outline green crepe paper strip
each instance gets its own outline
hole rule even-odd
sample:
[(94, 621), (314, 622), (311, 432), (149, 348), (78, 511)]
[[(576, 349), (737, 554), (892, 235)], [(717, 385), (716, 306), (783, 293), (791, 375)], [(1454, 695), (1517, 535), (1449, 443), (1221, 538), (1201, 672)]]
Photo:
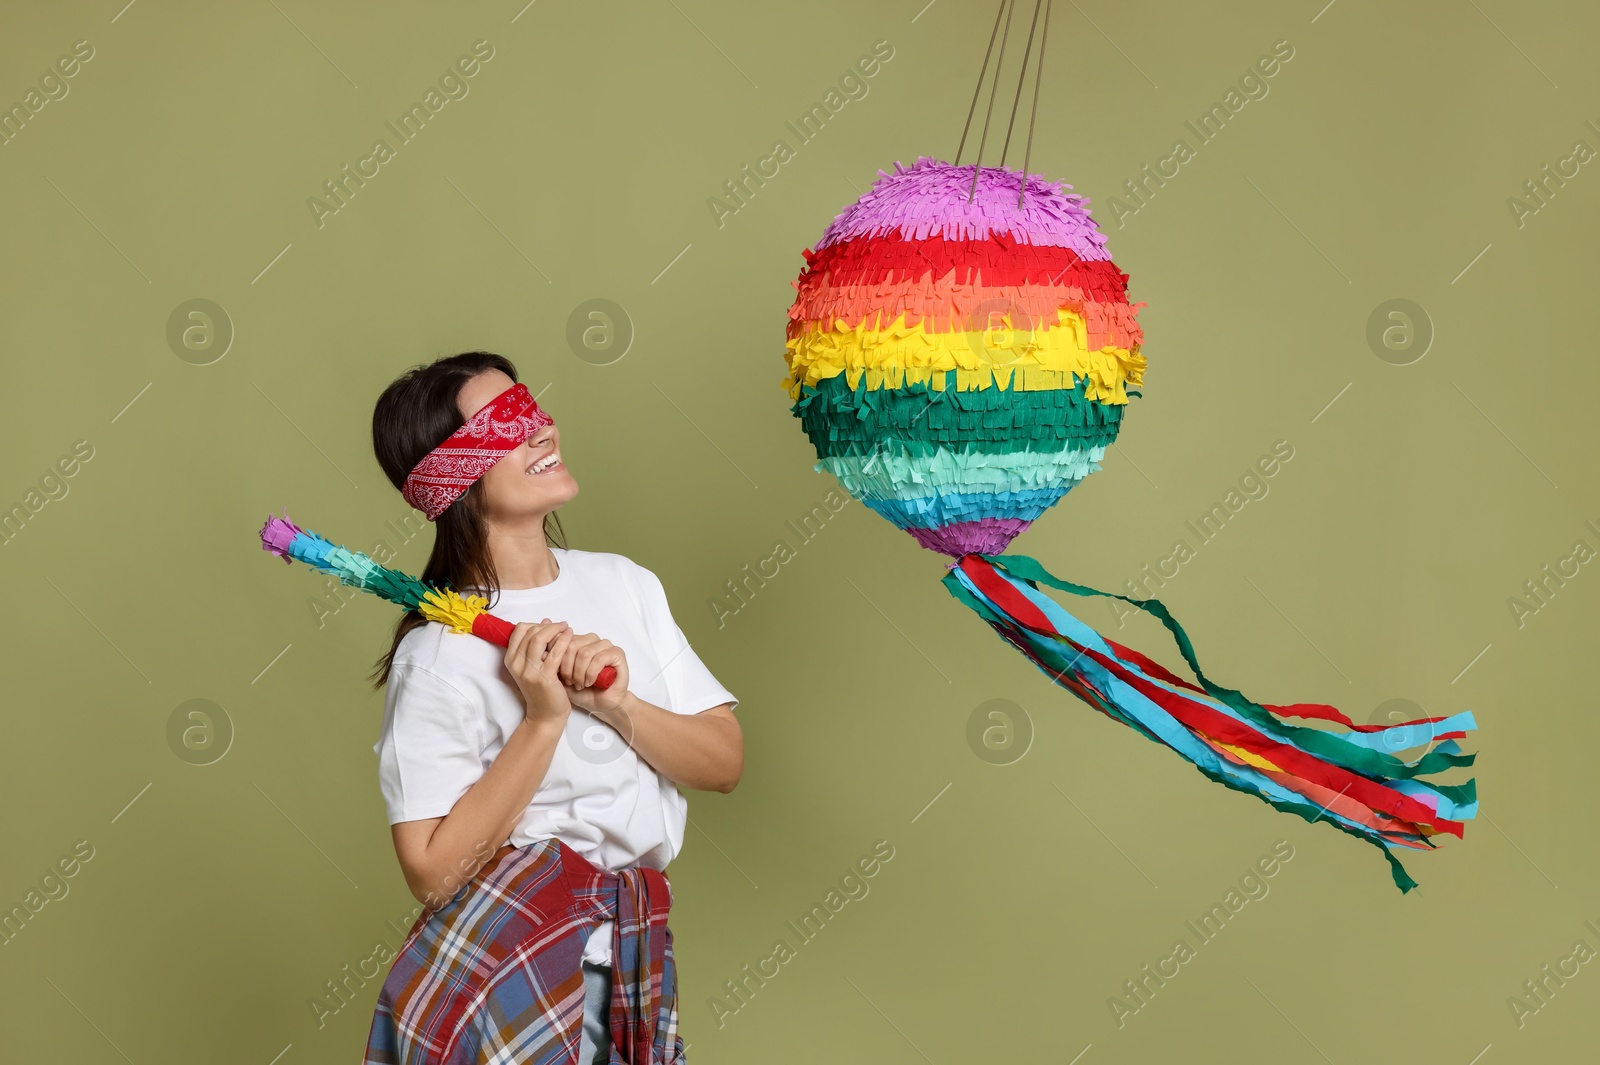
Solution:
[(1460, 785), (1434, 784), (1429, 784), (1430, 789), (1442, 795), (1456, 805), (1467, 805), (1476, 802), (1475, 780), (1470, 780)]
[(1059, 489), (1063, 492), (1099, 467), (1106, 448), (1097, 447), (1084, 451), (1072, 446), (1052, 454), (1021, 451), (1002, 454), (937, 450), (927, 455), (910, 456), (901, 452), (897, 441), (871, 455), (823, 457), (813, 468), (833, 474), (853, 496), (892, 499), (905, 499), (978, 490), (990, 493)]
[(378, 568), (376, 564), (369, 557), (352, 552), (342, 546), (336, 545), (327, 551), (325, 557), (329, 566), (340, 571), (342, 575), (347, 574), (349, 580), (367, 588)]
[(423, 595), (431, 590), (430, 586), (406, 574), (381, 566), (369, 557), (336, 545), (324, 552), (326, 568), (334, 570), (343, 582), (369, 590), (390, 601), (407, 605), (414, 611), (421, 602)]
[[(1475, 754), (1452, 755), (1436, 749), (1410, 765), (1395, 755), (1347, 743), (1338, 733), (1288, 723), (1234, 690), (1215, 684), (1202, 672), (1187, 634), (1158, 599), (1143, 600), (1101, 591), (1054, 577), (1033, 558), (1017, 555), (982, 555), (1012, 575), (1033, 584), (1042, 583), (1077, 595), (1117, 598), (1159, 618), (1172, 635), (1194, 675), (1208, 694), (1236, 710), (1254, 726), (1326, 761), (1374, 779), (1406, 779), (1475, 763)], [(1439, 787), (1423, 780), (1416, 783), (1430, 789)]]
[(958, 450), (996, 453), (1061, 447), (1070, 442), (1085, 447), (1110, 444), (1118, 435), (1125, 406), (1085, 399), (1086, 381), (1080, 380), (1073, 389), (1018, 390), (993, 388), (959, 391), (951, 384), (943, 392), (919, 383), (908, 388), (868, 390), (863, 382), (852, 390), (842, 374), (803, 388), (803, 395), (791, 407), (820, 456), (860, 454), (885, 437), (914, 442), (909, 445), (924, 455), (937, 449), (936, 444)]
[(397, 573), (390, 569), (380, 569), (378, 573), (372, 576), (366, 586), (384, 598), (397, 602), (404, 600), (411, 604), (411, 609), (416, 610), (426, 593), (433, 590), (430, 586), (406, 575)]
[[(1276, 810), (1296, 814), (1309, 823), (1324, 823), (1376, 847), (1385, 856), (1394, 883), (1404, 894), (1417, 886), (1387, 845), (1353, 827), (1325, 817), (1323, 808), (1264, 795), (1243, 783), (1190, 761), (1192, 766), (1214, 782), (1267, 803)], [(1037, 580), (1079, 595), (1102, 595), (1123, 599), (1159, 617), (1173, 634), (1192, 669), (1208, 692), (1214, 687), (1200, 671), (1187, 636), (1158, 600), (1141, 601), (1057, 580), (1032, 559), (1025, 556), (981, 555), (1015, 575), (1031, 582)], [(985, 602), (972, 595), (951, 571), (940, 580), (952, 595), (992, 625), (1007, 631), (1016, 627), (1013, 619), (997, 613)], [(1078, 652), (1052, 640), (1028, 641), (1029, 646), (1061, 664), (1056, 673), (1065, 673)], [(1111, 712), (1103, 699), (1093, 699), (1092, 705), (1158, 743), (1164, 741), (1120, 714)], [(1216, 688), (1220, 692), (1230, 692), (1261, 713), (1268, 713), (1230, 689)], [(1438, 849), (1425, 835), (1418, 840), (1430, 849)], [(1073, 659), (1067, 659), (1065, 650), (1072, 650)], [(1160, 609), (1147, 609), (1147, 602)]]

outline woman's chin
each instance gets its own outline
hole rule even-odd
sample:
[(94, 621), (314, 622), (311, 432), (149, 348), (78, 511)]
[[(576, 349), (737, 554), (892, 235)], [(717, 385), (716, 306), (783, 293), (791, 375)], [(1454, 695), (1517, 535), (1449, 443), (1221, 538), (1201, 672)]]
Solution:
[(578, 481), (562, 466), (546, 475), (540, 475), (540, 480), (546, 482), (533, 486), (538, 489), (538, 498), (548, 506), (552, 507), (565, 502), (576, 496), (579, 490)]

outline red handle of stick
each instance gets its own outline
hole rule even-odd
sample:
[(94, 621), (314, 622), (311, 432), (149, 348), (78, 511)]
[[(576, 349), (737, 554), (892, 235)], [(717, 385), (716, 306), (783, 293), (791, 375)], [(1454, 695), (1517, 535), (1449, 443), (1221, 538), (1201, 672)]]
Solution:
[[(474, 619), (472, 629), (473, 634), (500, 647), (507, 647), (514, 628), (512, 624), (484, 611)], [(616, 679), (617, 672), (614, 666), (608, 665), (602, 669), (593, 686), (593, 690), (607, 690)]]

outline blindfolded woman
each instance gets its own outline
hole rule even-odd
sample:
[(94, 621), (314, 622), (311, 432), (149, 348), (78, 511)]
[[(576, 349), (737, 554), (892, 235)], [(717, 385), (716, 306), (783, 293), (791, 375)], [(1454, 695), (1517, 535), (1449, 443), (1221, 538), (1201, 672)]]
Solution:
[[(472, 351), (413, 368), (386, 388), (373, 411), (373, 447), (389, 479), (435, 523), (437, 536), (421, 579), (489, 599), (489, 610), (516, 626), (505, 650), (408, 612), (373, 677), (385, 691), (385, 712), (375, 752), (398, 861), (412, 894), (425, 906), (380, 991), (366, 1053), (369, 1064), (563, 1059), (577, 1046), (579, 1062), (684, 1063), (677, 1023), (676, 971), (666, 918), (672, 892), (663, 871), (683, 845), (687, 801), (677, 787), (729, 792), (742, 775), (743, 745), (734, 696), (706, 668), (676, 624), (657, 576), (621, 554), (568, 548), (555, 512), (578, 493), (559, 431), (501, 355)], [(616, 673), (609, 687), (597, 683), (607, 665)]]

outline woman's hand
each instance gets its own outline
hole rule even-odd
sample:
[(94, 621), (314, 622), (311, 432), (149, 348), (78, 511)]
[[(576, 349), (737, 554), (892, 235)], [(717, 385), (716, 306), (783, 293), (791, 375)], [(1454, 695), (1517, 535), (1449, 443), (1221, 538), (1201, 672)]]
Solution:
[[(592, 633), (575, 635), (567, 647), (558, 672), (571, 704), (601, 718), (620, 706), (628, 690), (629, 675), (625, 654), (620, 647)], [(616, 677), (608, 688), (599, 691), (592, 687), (600, 672), (607, 664), (616, 667)]]
[(563, 722), (573, 706), (558, 670), (565, 659), (574, 637), (567, 623), (545, 620), (541, 623), (522, 622), (514, 625), (503, 662), (521, 694), (525, 705), (525, 720), (538, 722)]

